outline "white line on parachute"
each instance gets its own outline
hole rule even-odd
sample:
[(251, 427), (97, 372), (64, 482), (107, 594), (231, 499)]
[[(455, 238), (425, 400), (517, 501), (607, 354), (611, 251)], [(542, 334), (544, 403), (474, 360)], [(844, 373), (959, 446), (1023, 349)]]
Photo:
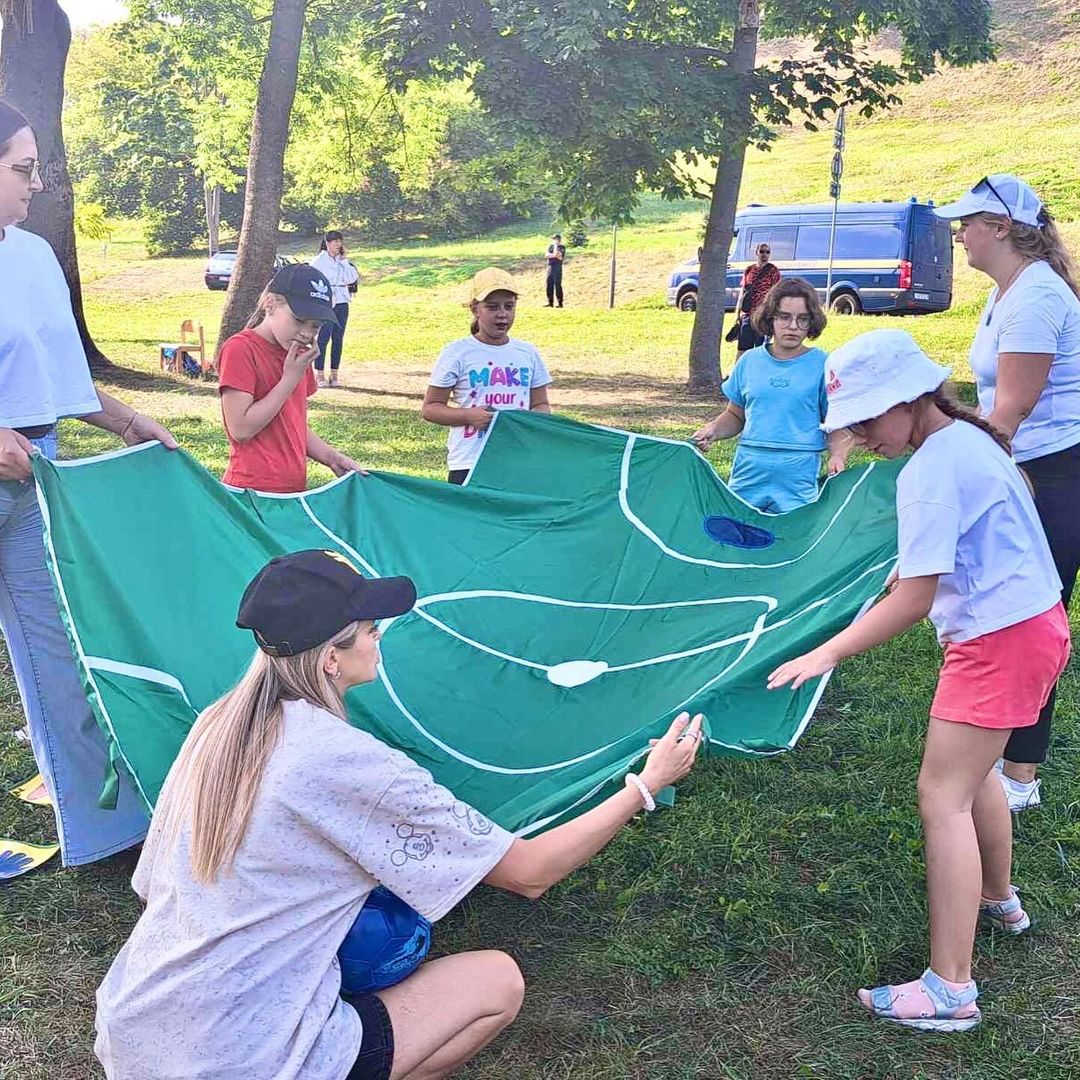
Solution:
[(620, 474), (619, 503), (624, 516), (632, 526), (669, 556), (687, 563), (723, 569), (775, 569), (790, 565), (804, 558), (823, 540), (846, 508), (858, 489), (870, 475), (874, 468), (874, 463), (868, 465), (821, 533), (802, 554), (789, 559), (773, 563), (726, 562), (690, 556), (671, 548), (636, 515), (629, 506), (627, 491), (629, 482), (630, 461), (637, 438), (633, 435), (628, 435), (622, 459)]
[(121, 675), (165, 686), (177, 691), (192, 711), (197, 712), (179, 679), (170, 673), (153, 668), (94, 656), (85, 658), (86, 665), (92, 669)]

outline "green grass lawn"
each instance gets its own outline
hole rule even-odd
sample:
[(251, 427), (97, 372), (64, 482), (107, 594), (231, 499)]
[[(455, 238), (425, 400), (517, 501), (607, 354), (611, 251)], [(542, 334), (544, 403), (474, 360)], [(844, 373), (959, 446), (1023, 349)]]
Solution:
[[(1064, 679), (1052, 759), (1045, 771), (1045, 806), (1018, 819), (1015, 878), (1036, 921), (1032, 934), (1018, 941), (980, 934), (975, 953), (986, 1021), (975, 1033), (950, 1037), (919, 1036), (873, 1024), (853, 1002), (857, 986), (912, 977), (927, 959), (922, 845), (914, 792), (921, 740), (940, 655), (927, 625), (841, 668), (799, 748), (781, 759), (763, 762), (704, 761), (681, 788), (677, 808), (632, 824), (600, 857), (534, 905), (482, 888), (437, 927), (438, 950), (502, 947), (518, 958), (529, 984), (525, 1007), (515, 1026), (465, 1072), (482, 1078), (715, 1078), (725, 1080), (1049, 1080), (1080, 1075), (1080, 686), (1073, 672)], [(315, 396), (311, 423), (320, 434), (370, 466), (435, 477), (443, 473), (445, 432), (419, 419), (419, 401), (441, 345), (467, 332), (462, 285), (475, 269), (494, 262), (520, 273), (525, 292), (515, 335), (536, 343), (554, 371), (552, 402), (563, 414), (652, 433), (685, 436), (717, 409), (683, 390), (691, 318), (663, 306), (666, 274), (698, 245), (704, 206), (645, 199), (636, 226), (619, 231), (618, 307), (607, 311), (608, 235), (601, 230), (566, 263), (567, 309), (542, 308), (545, 222), (522, 224), (473, 241), (353, 250), (364, 279), (348, 328), (344, 388)], [(1075, 151), (1077, 52), (1071, 5), (1060, 0), (1012, 4), (1008, 33), (1058, 20), (1033, 59), (1015, 43), (1009, 67), (941, 76), (911, 90), (897, 117), (853, 124), (845, 192), (856, 198), (952, 197), (988, 170), (1016, 168), (1049, 188), (1069, 221), (1080, 220), (1080, 168)], [(133, 861), (125, 856), (73, 872), (53, 864), (0, 888), (0, 1077), (47, 1080), (100, 1076), (91, 1053), (94, 990), (139, 913), (129, 882)], [(157, 343), (174, 337), (182, 318), (202, 320), (212, 347), (224, 296), (203, 288), (200, 257), (147, 261), (134, 228), (124, 227), (109, 246), (87, 245), (82, 252), (90, 323), (103, 349), (125, 370), (103, 386), (167, 423), (191, 452), (219, 475), (227, 459), (214, 386), (157, 374)], [(821, 343), (828, 348), (865, 329), (886, 325), (909, 329), (971, 394), (966, 352), (988, 283), (958, 264), (955, 305), (947, 314), (894, 322), (864, 317), (832, 320)], [(749, 162), (744, 202), (818, 199), (827, 177), (828, 135), (794, 134)], [(32, 758), (12, 734), (22, 721), (9, 670), (0, 670), (0, 792), (33, 774)], [(0, 795), (0, 834), (43, 843), (54, 837), (50, 815)], [(114, 439), (70, 421), (63, 426), (62, 453), (70, 458), (117, 446)], [(310, 245), (283, 237), (282, 251), (314, 253)], [(728, 445), (713, 455), (722, 473), (731, 463)], [(1066, 225), (1071, 244), (1080, 250), (1080, 224)], [(312, 484), (330, 476), (315, 466)]]

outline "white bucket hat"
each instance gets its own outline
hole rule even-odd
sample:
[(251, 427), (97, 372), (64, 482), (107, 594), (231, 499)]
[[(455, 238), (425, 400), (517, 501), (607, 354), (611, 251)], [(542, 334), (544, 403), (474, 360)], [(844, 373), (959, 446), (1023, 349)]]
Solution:
[(986, 176), (957, 201), (934, 209), (935, 215), (947, 219), (957, 219), (981, 213), (1005, 214), (1010, 220), (1041, 228), (1044, 222), (1040, 218), (1044, 205), (1031, 187), (1014, 175), (1002, 173)]
[(905, 330), (879, 329), (860, 334), (830, 353), (826, 362), (827, 415), (821, 429), (830, 432), (876, 418), (898, 404), (911, 402), (922, 395), (936, 390), (950, 374), (950, 369), (934, 363)]

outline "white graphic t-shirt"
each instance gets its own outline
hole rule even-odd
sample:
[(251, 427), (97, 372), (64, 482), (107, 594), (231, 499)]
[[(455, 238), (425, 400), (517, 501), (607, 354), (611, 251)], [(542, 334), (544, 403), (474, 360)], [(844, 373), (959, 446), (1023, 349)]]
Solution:
[[(494, 409), (530, 409), (530, 390), (548, 385), (552, 380), (547, 368), (535, 347), (512, 337), (504, 346), (487, 345), (470, 336), (451, 343), (442, 350), (430, 378), (430, 385), (442, 388), (452, 388), (451, 399), (459, 408), (475, 407)], [(448, 439), (448, 468), (452, 470), (471, 469), (480, 453), (486, 431), (469, 425), (450, 427)]]
[(281, 737), (264, 771), (248, 828), (232, 869), (206, 885), (191, 878), (187, 826), (170, 846), (155, 817), (132, 883), (147, 906), (97, 992), (96, 1051), (108, 1077), (165, 1080), (340, 1080), (348, 1074), (359, 1050), (363, 1029), (357, 1012), (340, 998), (341, 975), (336, 953), (369, 894), (380, 882), (432, 921), (441, 918), (485, 877), (510, 847), (514, 837), (450, 793), (405, 755), (302, 699), (285, 704)]

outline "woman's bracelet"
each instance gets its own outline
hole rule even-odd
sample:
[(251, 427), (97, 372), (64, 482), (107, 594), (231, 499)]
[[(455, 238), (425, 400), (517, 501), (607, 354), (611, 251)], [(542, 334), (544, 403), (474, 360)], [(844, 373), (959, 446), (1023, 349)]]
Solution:
[(122, 439), (126, 436), (138, 417), (138, 413), (133, 411), (132, 415), (128, 419), (126, 423), (120, 428), (117, 434)]
[(656, 805), (654, 798), (646, 785), (639, 775), (629, 772), (626, 776), (625, 782), (628, 787), (636, 788), (642, 800), (645, 809), (648, 813), (656, 809)]

